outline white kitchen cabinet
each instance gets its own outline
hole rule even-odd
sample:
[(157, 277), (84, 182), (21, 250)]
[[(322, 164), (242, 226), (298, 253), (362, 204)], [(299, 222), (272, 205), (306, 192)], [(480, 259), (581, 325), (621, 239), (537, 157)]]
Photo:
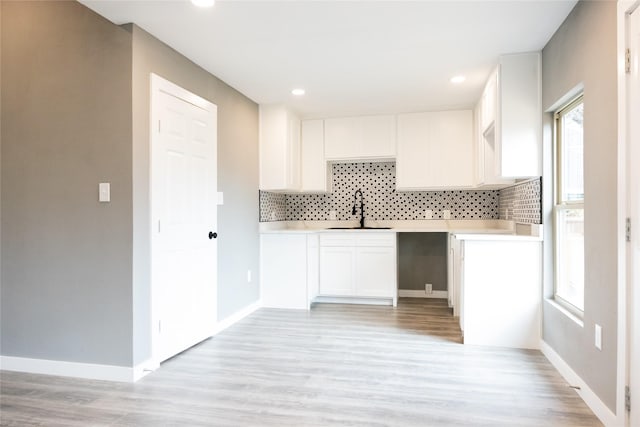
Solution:
[(355, 278), (355, 247), (351, 246), (326, 247), (321, 244), (320, 251), (320, 278), (319, 295), (344, 296), (353, 296), (355, 292), (354, 286)]
[(462, 261), (463, 257), (462, 250), (462, 244), (460, 240), (456, 239), (454, 233), (449, 234), (448, 251), (448, 299), (449, 305), (453, 310), (454, 317), (459, 317), (460, 325), (462, 330), (463, 324), (463, 311), (461, 293), (462, 295)]
[(479, 119), (481, 135), (478, 139), (478, 158), (482, 172), (478, 184), (488, 186), (503, 186), (514, 182), (516, 178), (541, 176), (542, 134), (540, 53), (526, 53), (501, 56), (498, 67), (490, 76), (480, 101), (480, 115)]
[(539, 348), (541, 336), (541, 305), (542, 301), (541, 258), (542, 249), (540, 240), (523, 238), (482, 236), (464, 237), (459, 238), (458, 261), (459, 265), (461, 325), (465, 344), (535, 349)]
[(307, 249), (306, 253), (307, 257), (307, 307), (310, 308), (311, 302), (319, 295), (319, 237), (317, 233), (309, 233), (307, 236)]
[(496, 118), (497, 110), (498, 84), (498, 70), (496, 69), (491, 74), (487, 82), (483, 91), (480, 106), (481, 104), (481, 131), (484, 132), (493, 124)]
[(428, 112), (397, 115), (397, 150), (396, 173), (396, 189), (400, 191), (410, 191), (435, 189), (470, 188), (475, 185), (474, 163), (473, 113), (470, 109), (456, 111)]
[(300, 121), (293, 113), (283, 106), (275, 105), (259, 105), (259, 143), (260, 189), (268, 191), (299, 191), (300, 187)]
[(260, 234), (260, 278), (261, 298), (263, 306), (273, 308), (302, 309), (308, 309), (311, 301), (318, 293), (318, 264), (319, 260), (318, 247), (318, 236), (314, 233), (302, 233), (298, 232), (288, 233), (278, 233)]
[(395, 290), (393, 287), (396, 282), (396, 266), (397, 262), (395, 246), (390, 247), (359, 247), (356, 249), (355, 294), (359, 297), (394, 297)]
[(328, 162), (325, 160), (324, 147), (324, 120), (305, 120), (301, 122), (301, 184), (300, 191), (310, 193), (325, 193), (331, 191), (329, 168)]
[(397, 300), (397, 261), (396, 238), (395, 233), (356, 231), (347, 231), (335, 233), (320, 234), (320, 263), (319, 296), (326, 297), (377, 298), (390, 299), (395, 307)]
[(325, 159), (334, 161), (339, 160), (349, 160), (353, 161), (362, 160), (393, 159), (396, 154), (396, 119), (394, 115), (378, 115), (374, 116), (332, 118), (324, 120)]

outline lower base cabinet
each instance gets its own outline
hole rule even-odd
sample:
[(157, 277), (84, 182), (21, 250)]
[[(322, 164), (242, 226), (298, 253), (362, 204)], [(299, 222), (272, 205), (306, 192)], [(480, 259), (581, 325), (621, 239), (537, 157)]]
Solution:
[(397, 300), (397, 260), (396, 233), (354, 231), (352, 232), (328, 233), (320, 234), (320, 254), (319, 297), (378, 298), (389, 299), (395, 307)]
[(523, 239), (506, 240), (492, 240), (488, 237), (477, 239), (458, 239), (454, 248), (456, 273), (457, 299), (465, 344), (483, 345), (518, 348), (539, 349), (541, 336), (541, 321), (542, 289), (541, 266), (542, 245), (540, 241)]
[(260, 265), (262, 306), (271, 308), (308, 309), (312, 300), (318, 295), (318, 235), (314, 233), (295, 233), (280, 233), (262, 234), (260, 238), (261, 261)]

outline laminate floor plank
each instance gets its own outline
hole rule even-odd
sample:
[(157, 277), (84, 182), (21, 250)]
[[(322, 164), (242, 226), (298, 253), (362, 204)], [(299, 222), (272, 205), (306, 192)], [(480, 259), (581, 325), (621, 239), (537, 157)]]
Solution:
[(601, 426), (600, 422), (539, 351), (462, 345), (460, 329), (444, 299), (400, 299), (398, 307), (317, 304), (309, 311), (262, 309), (214, 337), (165, 362), (160, 369), (134, 384), (106, 382), (2, 371), (0, 375), (0, 425), (5, 426), (261, 426), (331, 427), (335, 426), (400, 427), (451, 426), (548, 426), (579, 427)]

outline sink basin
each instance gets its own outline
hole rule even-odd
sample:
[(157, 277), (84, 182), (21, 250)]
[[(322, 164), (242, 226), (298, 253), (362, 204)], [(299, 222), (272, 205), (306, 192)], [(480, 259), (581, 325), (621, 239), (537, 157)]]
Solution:
[(391, 229), (391, 227), (370, 227), (364, 226), (366, 227), (361, 227), (357, 226), (359, 227), (330, 227), (327, 229), (336, 230), (366, 230), (385, 229)]

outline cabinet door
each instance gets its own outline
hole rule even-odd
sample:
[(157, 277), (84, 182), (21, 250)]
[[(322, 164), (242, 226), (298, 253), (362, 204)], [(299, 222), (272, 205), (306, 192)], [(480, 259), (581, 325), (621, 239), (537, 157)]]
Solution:
[(398, 190), (405, 190), (467, 188), (474, 186), (473, 112), (469, 110), (404, 114), (398, 116), (397, 176), (396, 185)]
[(329, 181), (328, 166), (324, 153), (324, 120), (306, 120), (301, 122), (301, 192), (313, 192), (320, 193), (330, 191)]
[(259, 109), (259, 143), (260, 189), (275, 191), (298, 191), (300, 183), (299, 174), (300, 150), (299, 146), (300, 140), (300, 130), (299, 119), (285, 108), (280, 106), (267, 106), (261, 105)]
[(475, 184), (477, 186), (482, 186), (485, 182), (485, 162), (484, 145), (485, 145), (483, 132), (482, 115), (482, 100), (476, 104), (474, 111), (474, 133), (473, 138), (474, 142), (474, 150)]
[(325, 127), (325, 158), (331, 160), (359, 160), (389, 158), (395, 158), (396, 132), (396, 124), (394, 115), (349, 117), (327, 119), (324, 121)]
[(262, 302), (265, 307), (299, 309), (308, 309), (307, 284), (307, 235), (299, 233), (295, 234), (279, 233), (277, 234), (264, 234), (260, 235), (261, 263), (261, 294)]
[(429, 177), (428, 187), (445, 188), (471, 188), (474, 184), (473, 114), (471, 110), (462, 110), (458, 111), (432, 112), (429, 144), (430, 156), (428, 163)]
[(496, 69), (490, 76), (485, 86), (481, 100), (481, 131), (485, 132), (489, 127), (494, 125), (497, 114), (498, 82), (498, 72)]
[(497, 106), (499, 118), (496, 122), (499, 126), (499, 133), (495, 136), (500, 145), (498, 171), (501, 177), (532, 177), (541, 175), (542, 119), (540, 71), (540, 53), (527, 53), (523, 54), (506, 55), (501, 58), (499, 73)]
[(362, 158), (395, 158), (396, 154), (396, 117), (392, 115), (384, 115), (380, 116), (369, 116), (360, 118), (362, 124), (361, 155)]
[(349, 117), (344, 118), (337, 118), (327, 119), (324, 121), (325, 129), (325, 158), (330, 160), (355, 158), (359, 155), (359, 151), (362, 144), (361, 124), (357, 118)]
[(361, 297), (394, 297), (396, 290), (397, 277), (396, 270), (396, 249), (393, 247), (358, 247), (356, 257), (356, 286), (355, 295)]
[(404, 114), (398, 115), (397, 122), (398, 127), (397, 140), (396, 181), (396, 186), (398, 190), (407, 190), (423, 188), (429, 185), (429, 171), (427, 165), (428, 160), (430, 156), (430, 148), (429, 144), (431, 121), (430, 117), (432, 113), (414, 113), (412, 114)]
[(320, 295), (325, 296), (354, 296), (354, 284), (355, 248), (352, 246), (320, 247), (320, 282), (319, 287)]
[(300, 146), (300, 133), (301, 131), (300, 120), (296, 117), (288, 113), (287, 117), (288, 135), (286, 148), (287, 152), (286, 156), (287, 174), (286, 181), (287, 189), (299, 190), (301, 185), (301, 172), (300, 163), (301, 159)]

